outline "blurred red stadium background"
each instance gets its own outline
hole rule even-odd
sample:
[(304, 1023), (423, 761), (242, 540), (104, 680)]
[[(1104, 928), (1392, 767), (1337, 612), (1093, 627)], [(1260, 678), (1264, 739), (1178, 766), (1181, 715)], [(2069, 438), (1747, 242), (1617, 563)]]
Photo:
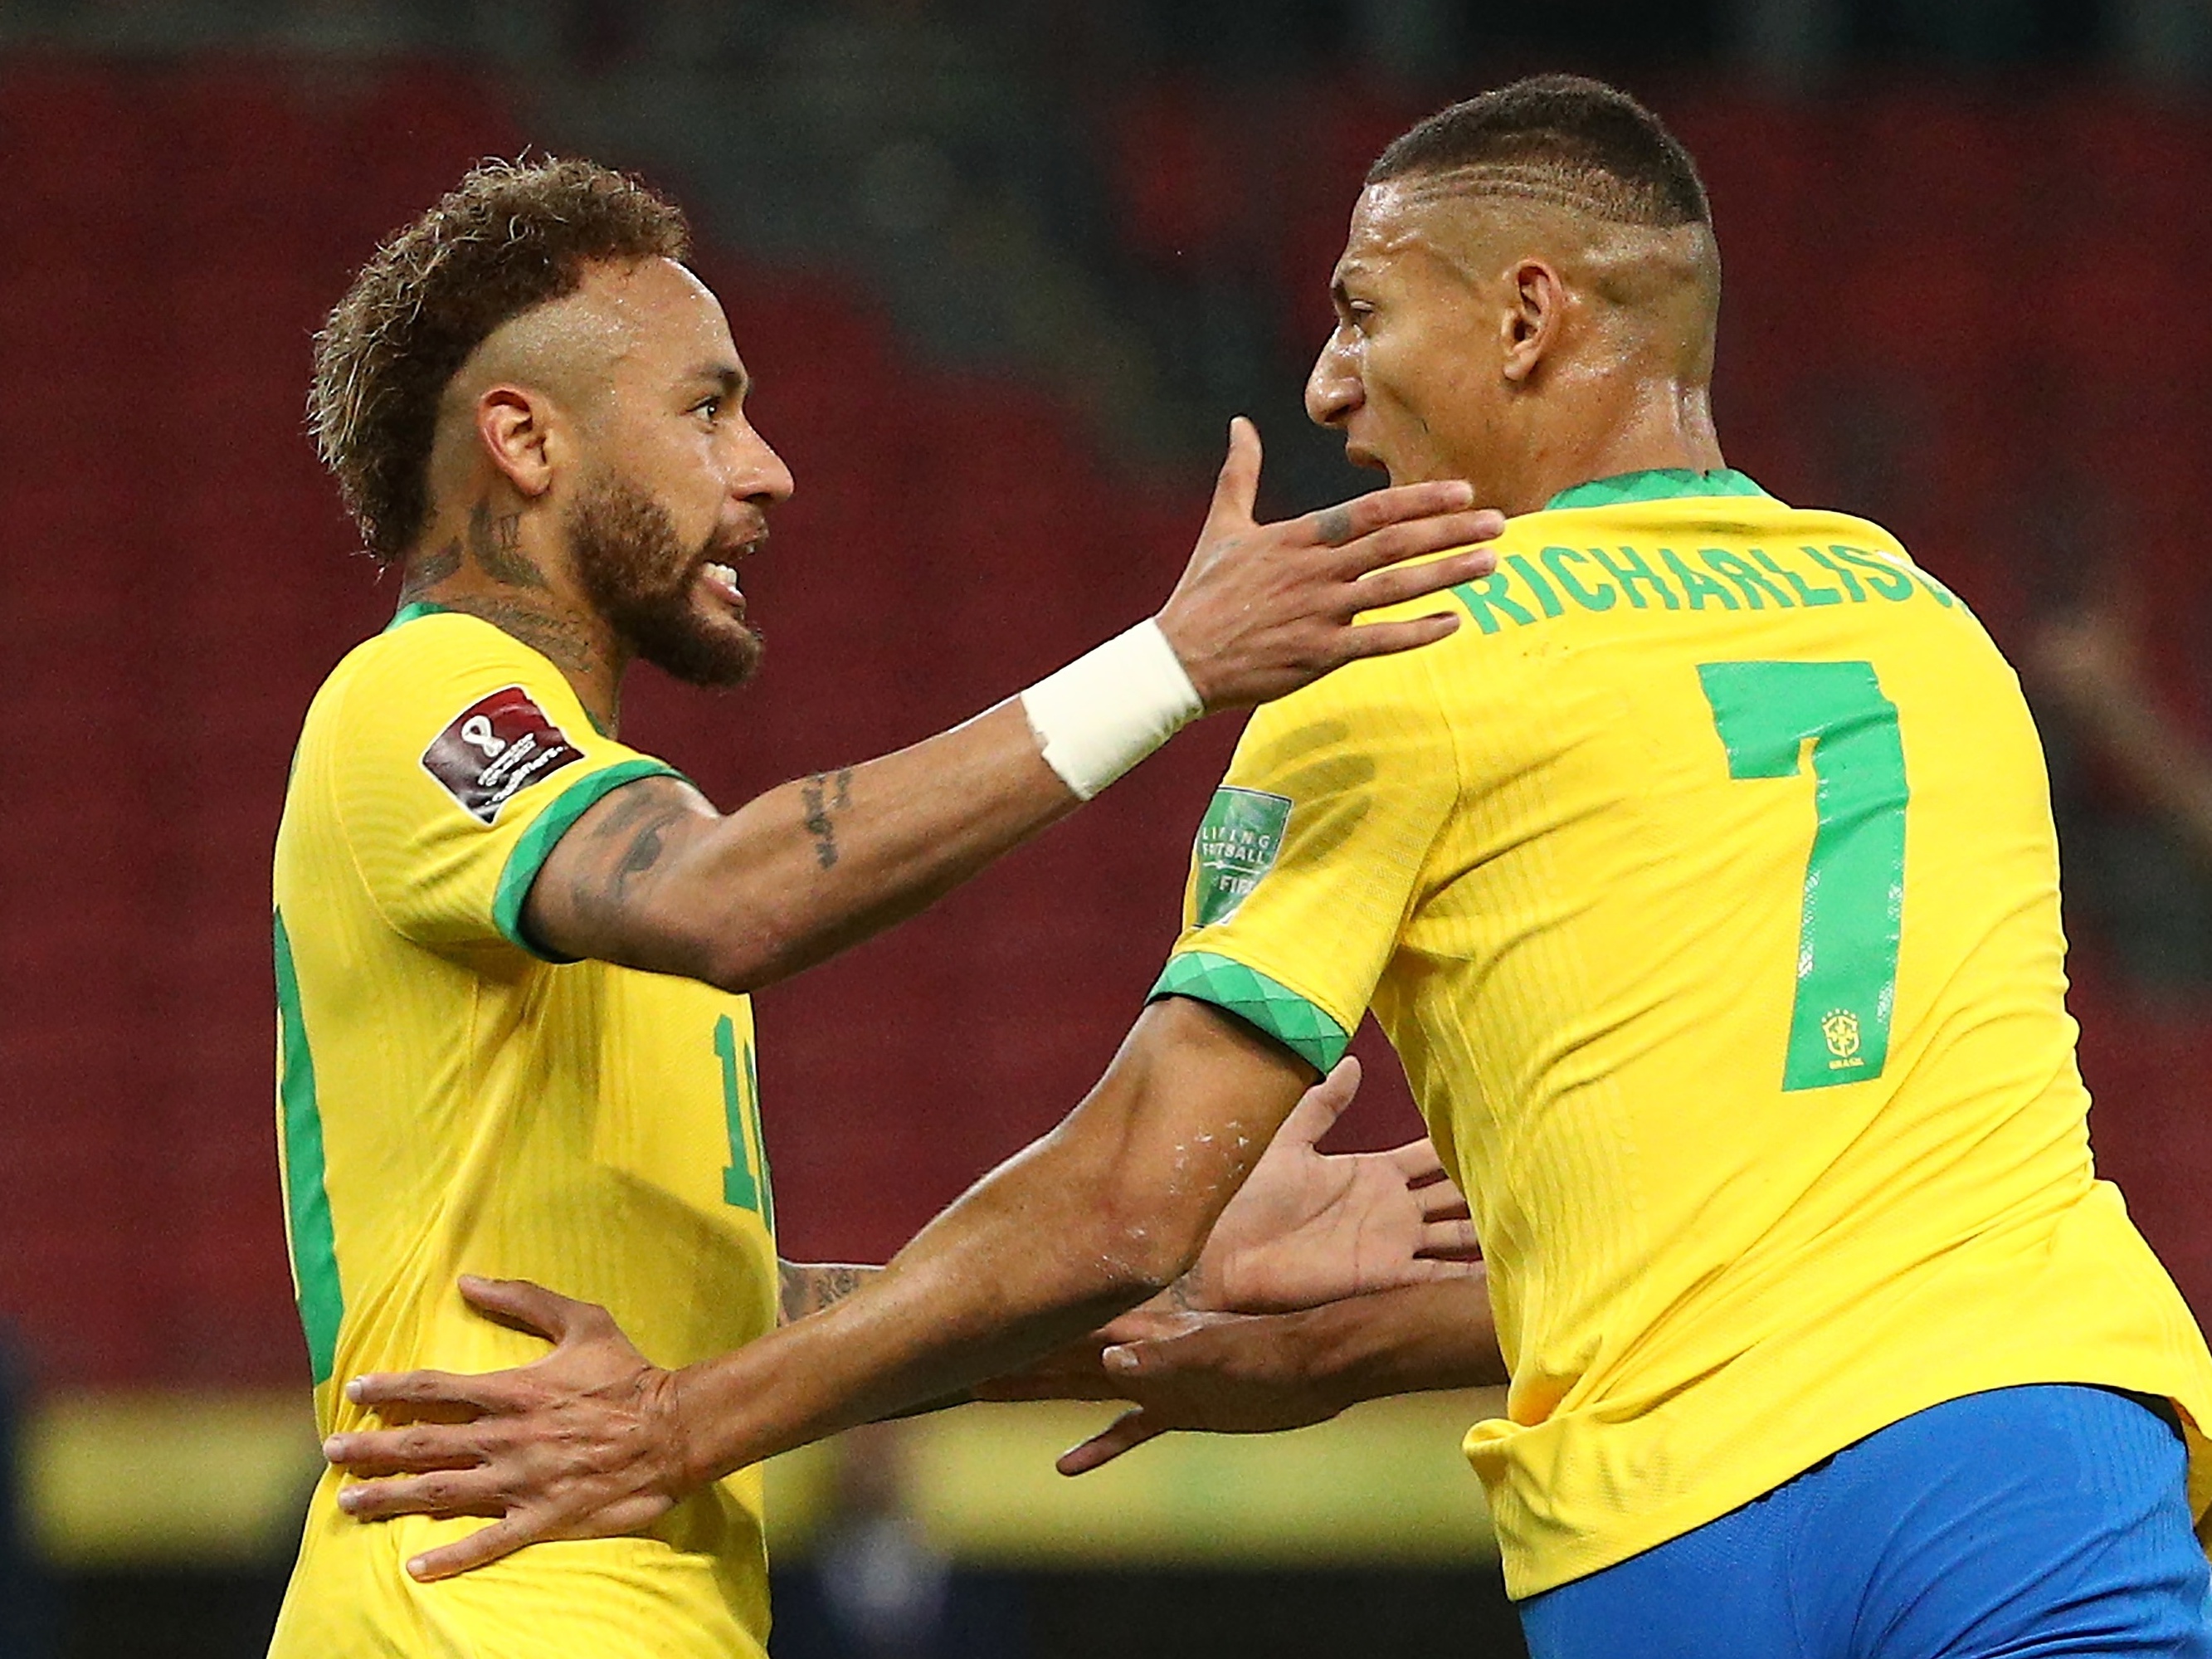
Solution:
[[(395, 602), (356, 544), (301, 431), (309, 335), (356, 264), (481, 155), (515, 152), (534, 136), (489, 87), (434, 64), (280, 77), (254, 61), (125, 65), (18, 56), (0, 70), (0, 635), (18, 770), (0, 852), (0, 1305), (50, 1385), (292, 1383), (306, 1376), (286, 1273), (273, 1146), (267, 862), (296, 726), (318, 680)], [(1861, 99), (1782, 106), (1708, 88), (1656, 100), (1702, 161), (1715, 195), (1731, 288), (1719, 395), (1731, 459), (1782, 495), (1881, 514), (2010, 641), (2054, 581), (2100, 580), (2066, 543), (2066, 507), (2088, 478), (2116, 501), (2178, 707), (2207, 726), (2188, 629), (2209, 597), (2200, 526), (2212, 520), (2212, 426), (2198, 411), (2212, 349), (2199, 272), (2212, 258), (2212, 122), (2081, 90), (1986, 103), (1905, 88)], [(1021, 385), (916, 362), (856, 290), (729, 257), (704, 223), (702, 269), (722, 295), (759, 386), (753, 412), (800, 481), (750, 583), (772, 645), (755, 688), (717, 699), (640, 677), (624, 735), (669, 756), (725, 805), (793, 774), (877, 753), (969, 714), (1159, 603), (1204, 511), (1202, 483), (1139, 481), (1099, 458), (1079, 417)], [(1188, 836), (1235, 732), (1218, 722), (924, 919), (761, 999), (763, 1097), (788, 1255), (879, 1260), (975, 1176), (1057, 1118), (1106, 1060), (1173, 936)], [(1289, 328), (1317, 341), (1344, 212), (1368, 157), (1420, 108), (1378, 92), (1294, 88), (1261, 120), (1165, 82), (1099, 105), (1121, 222), (1136, 255), (1275, 273)], [(2099, 1154), (2203, 1316), (2212, 1317), (2212, 1006), (2137, 999), (2087, 951), (2075, 963)], [(1352, 1132), (1374, 1145), (1415, 1129), (1388, 1061)], [(1261, 178), (1275, 208), (1239, 214)]]

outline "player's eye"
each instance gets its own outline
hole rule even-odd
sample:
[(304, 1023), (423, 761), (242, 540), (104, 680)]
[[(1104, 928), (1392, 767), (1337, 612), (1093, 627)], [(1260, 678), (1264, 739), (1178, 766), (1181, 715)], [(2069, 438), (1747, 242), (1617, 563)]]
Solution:
[(724, 400), (718, 393), (703, 398), (693, 407), (693, 413), (703, 413), (710, 422), (718, 419), (722, 410)]

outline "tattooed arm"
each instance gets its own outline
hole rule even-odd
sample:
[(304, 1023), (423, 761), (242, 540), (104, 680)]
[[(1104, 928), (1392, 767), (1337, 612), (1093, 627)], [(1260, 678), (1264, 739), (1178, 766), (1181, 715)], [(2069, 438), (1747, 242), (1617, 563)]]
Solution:
[[(824, 1263), (798, 1263), (778, 1259), (780, 1289), (779, 1325), (787, 1324), (836, 1304), (884, 1270), (880, 1266)], [(980, 1396), (973, 1390), (959, 1390), (886, 1414), (882, 1422), (918, 1416), (973, 1402)], [(1020, 1398), (1063, 1398), (1039, 1383)], [(1097, 1389), (1090, 1389), (1068, 1397), (1091, 1398)]]
[(578, 820), (546, 860), (524, 907), (524, 928), (547, 951), (688, 976), (732, 991), (750, 991), (781, 979), (914, 914), (1079, 804), (1043, 760), (1018, 702), (908, 750), (861, 766), (796, 780), (721, 816), (691, 786), (664, 775), (618, 787)]
[(798, 1263), (779, 1259), (780, 1324), (787, 1323), (832, 1305), (854, 1292), (867, 1279), (883, 1271), (880, 1267), (848, 1264)]
[[(524, 908), (524, 929), (545, 951), (693, 977), (732, 990), (752, 990), (787, 976), (914, 914), (1074, 808), (1078, 799), (1043, 758), (1020, 699), (1013, 699), (961, 726), (869, 763), (786, 784), (723, 817), (688, 786), (661, 777), (617, 788), (577, 820), (543, 866)], [(1242, 422), (1191, 564), (1156, 619), (1207, 711), (1249, 706), (1282, 695), (1352, 659), (1407, 649), (1443, 638), (1455, 626), (1448, 615), (1356, 624), (1359, 614), (1437, 592), (1492, 568), (1487, 551), (1406, 562), (1498, 534), (1498, 514), (1468, 511), (1467, 486), (1443, 482), (1383, 490), (1304, 518), (1261, 526), (1251, 515), (1260, 465), (1256, 434)], [(477, 564), (491, 570), (501, 552), (496, 521), (469, 530)], [(502, 603), (526, 604), (510, 585)]]

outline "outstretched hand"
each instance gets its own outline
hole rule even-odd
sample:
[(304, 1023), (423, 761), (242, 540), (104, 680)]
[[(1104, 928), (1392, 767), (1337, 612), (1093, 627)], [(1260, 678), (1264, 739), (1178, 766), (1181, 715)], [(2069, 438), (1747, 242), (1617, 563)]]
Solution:
[(1349, 1396), (1309, 1374), (1297, 1339), (1300, 1315), (1268, 1316), (1140, 1310), (1118, 1320), (1104, 1332), (1099, 1366), (1115, 1396), (1135, 1402), (1135, 1407), (1056, 1461), (1058, 1472), (1068, 1477), (1087, 1473), (1164, 1433), (1183, 1429), (1223, 1433), (1265, 1433), (1307, 1426), (1332, 1419), (1351, 1402)]
[[(646, 1362), (601, 1307), (562, 1297), (528, 1282), (462, 1277), (460, 1292), (476, 1310), (556, 1343), (552, 1352), (531, 1365), (482, 1376), (429, 1370), (362, 1376), (347, 1385), (347, 1398), (403, 1426), (333, 1435), (323, 1445), (327, 1461), (360, 1480), (340, 1490), (338, 1506), (356, 1519), (373, 1522), (404, 1515), (501, 1517), (469, 1536), (408, 1562), (410, 1574), (424, 1582), (449, 1577), (543, 1540), (607, 1536), (639, 1531), (665, 1513), (696, 1481), (688, 1474), (674, 1407), (674, 1376)], [(460, 1421), (404, 1420), (430, 1413), (466, 1418)]]
[(1316, 1146), (1352, 1103), (1362, 1079), (1359, 1061), (1347, 1056), (1303, 1098), (1218, 1219), (1196, 1265), (1178, 1287), (1183, 1305), (1202, 1310), (1257, 1313), (1296, 1310), (1403, 1285), (1464, 1276), (1473, 1272), (1476, 1240), (1464, 1200), (1426, 1138), (1384, 1152), (1328, 1156)]
[(1495, 570), (1496, 555), (1481, 548), (1421, 564), (1389, 568), (1421, 556), (1491, 541), (1504, 531), (1503, 514), (1474, 509), (1473, 489), (1462, 481), (1439, 481), (1382, 489), (1291, 520), (1262, 526), (1254, 517), (1262, 459), (1257, 428), (1241, 416), (1231, 422), (1229, 447), (1206, 520), (1187, 569), (1157, 619), (1208, 712), (1252, 706), (1287, 694), (1349, 661), (1415, 648), (1449, 635), (1458, 621), (1449, 611), (1403, 621), (1355, 625), (1355, 617), (1482, 578)]

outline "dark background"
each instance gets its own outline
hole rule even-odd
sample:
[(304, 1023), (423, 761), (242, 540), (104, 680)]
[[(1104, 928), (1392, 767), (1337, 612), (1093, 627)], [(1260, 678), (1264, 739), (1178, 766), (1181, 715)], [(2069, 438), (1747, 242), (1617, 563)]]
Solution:
[[(1707, 172), (1729, 277), (1718, 402), (1730, 459), (1780, 495), (1881, 517), (2020, 654), (2052, 619), (2125, 600), (2172, 719), (2207, 737), (2205, 524), (2212, 519), (2212, 10), (2197, 0), (1455, 5), (1430, 0), (791, 4), (45, 3), (0, 12), (0, 623), (15, 781), (0, 811), (0, 1309), (33, 1400), (110, 1389), (305, 1388), (273, 1159), (267, 862), (292, 741), (313, 686), (392, 606), (301, 434), (309, 335), (356, 264), (478, 156), (542, 146), (635, 166), (685, 199), (758, 387), (751, 410), (800, 482), (749, 583), (771, 654), (753, 689), (712, 697), (639, 675), (624, 737), (671, 757), (726, 805), (795, 774), (874, 755), (967, 716), (1158, 606), (1195, 533), (1225, 416), (1251, 411), (1269, 441), (1268, 505), (1291, 512), (1366, 486), (1298, 416), (1296, 390), (1326, 325), (1326, 276), (1365, 162), (1419, 113), (1533, 68), (1578, 67), (1620, 77), (1668, 117)], [(1175, 931), (1188, 838), (1236, 732), (1217, 721), (926, 917), (759, 999), (763, 1100), (787, 1255), (880, 1260), (980, 1172), (1052, 1123), (1097, 1073), (1134, 1012)], [(2057, 719), (2047, 722), (2065, 843), (2075, 991), (2100, 1158), (2201, 1312), (2212, 1310), (2211, 900), (2171, 830)], [(1207, 1607), (1289, 1620), (1279, 1638), (1212, 1637), (1189, 1651), (1417, 1651), (1422, 1624), (1464, 1652), (1497, 1592), (1481, 1575), (1346, 1573), (1279, 1577), (1048, 1576), (1001, 1587), (1018, 1651), (1078, 1655), (1098, 1595), (1188, 1634)], [(270, 1574), (50, 1574), (46, 1609), (72, 1653), (254, 1652)], [(1345, 1139), (1376, 1146), (1416, 1132), (1401, 1083), (1369, 1032), (1376, 1077)], [(0, 1576), (0, 1607), (42, 1605)]]

